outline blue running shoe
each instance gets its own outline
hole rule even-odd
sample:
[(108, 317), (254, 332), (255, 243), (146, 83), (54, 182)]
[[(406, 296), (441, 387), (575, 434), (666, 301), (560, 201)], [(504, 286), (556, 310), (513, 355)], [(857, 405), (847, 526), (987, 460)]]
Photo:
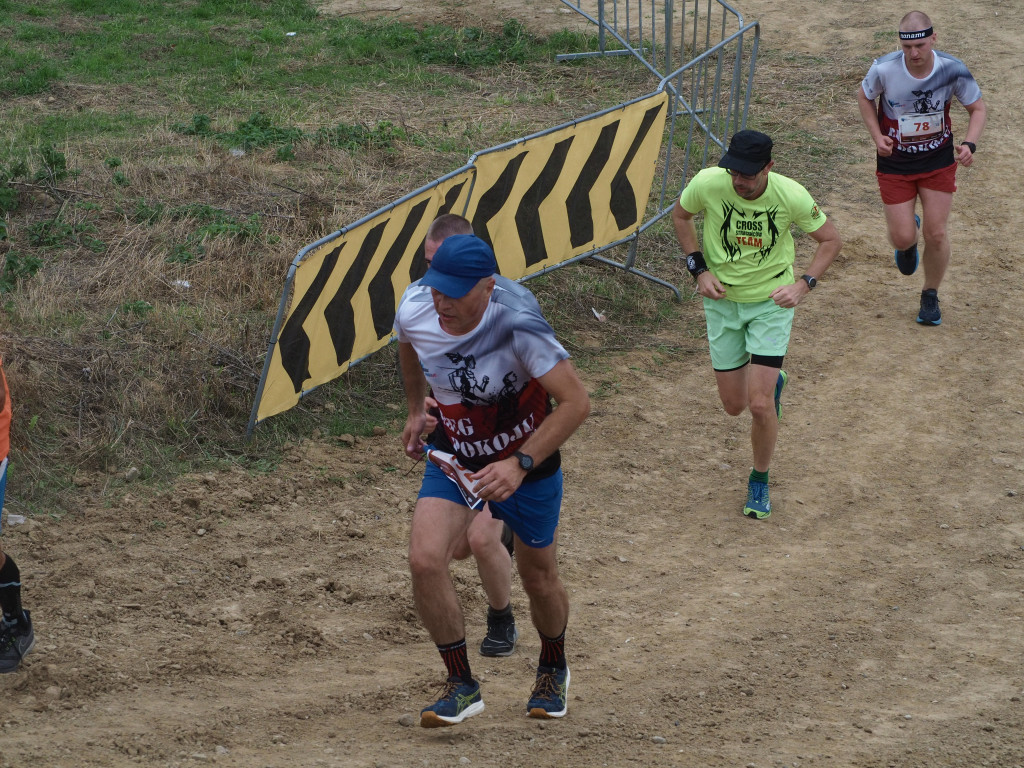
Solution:
[(928, 325), (937, 326), (941, 324), (941, 313), (939, 307), (939, 302), (936, 289), (927, 289), (922, 292), (921, 298), (919, 315), (916, 319), (918, 323)]
[(750, 480), (748, 484), (748, 498), (743, 511), (744, 515), (753, 519), (763, 520), (768, 518), (771, 513), (771, 505), (769, 495), (768, 483)]
[(437, 702), (421, 711), (421, 726), (430, 728), (454, 725), (483, 711), (485, 707), (481, 697), (479, 684), (476, 680), (468, 683), (458, 678), (448, 678)]
[[(919, 259), (917, 242), (908, 249), (903, 251), (895, 249), (895, 261), (899, 271), (904, 275), (912, 275), (917, 270)], [(920, 228), (920, 217), (915, 214), (914, 218), (918, 231)]]
[(781, 397), (782, 392), (788, 381), (788, 376), (784, 370), (780, 370), (777, 381), (774, 394), (774, 402), (778, 420), (781, 421), (782, 412)]
[(562, 718), (567, 712), (567, 696), (570, 680), (570, 672), (568, 667), (562, 669), (540, 666), (537, 671), (536, 681), (527, 708), (529, 717), (538, 718)]

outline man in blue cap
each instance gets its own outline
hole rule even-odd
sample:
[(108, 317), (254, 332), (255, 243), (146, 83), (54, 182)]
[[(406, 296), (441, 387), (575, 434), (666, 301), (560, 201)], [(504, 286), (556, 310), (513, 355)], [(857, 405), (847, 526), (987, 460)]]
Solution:
[[(772, 514), (768, 486), (769, 465), (777, 441), (781, 411), (781, 394), (788, 377), (781, 367), (788, 348), (795, 307), (809, 294), (841, 249), (841, 240), (832, 222), (827, 220), (805, 188), (795, 181), (772, 171), (772, 139), (753, 129), (736, 132), (717, 167), (703, 169), (687, 184), (673, 210), (673, 223), (698, 293), (703, 297), (711, 359), (721, 401), (727, 413), (735, 417), (750, 409), (753, 462), (743, 514), (753, 519), (764, 520)], [(794, 280), (795, 243), (789, 228), (794, 223), (818, 243), (806, 272)], [(693, 217), (704, 214), (702, 253)]]
[[(513, 655), (519, 635), (511, 602), (513, 535), (508, 525), (490, 514), (487, 506), (475, 517), (468, 531), (466, 543), (457, 547), (453, 555), (454, 559), (461, 560), (472, 554), (476, 561), (481, 583), (488, 600), (487, 617), (487, 632), (479, 647), (480, 655), (497, 657)], [(424, 258), (428, 266), (444, 240), (451, 236), (473, 234), (472, 223), (458, 214), (446, 213), (438, 216), (429, 224), (424, 241)], [(430, 435), (425, 440), (446, 453), (452, 451), (443, 429), (436, 425), (436, 403), (428, 393), (426, 405)], [(495, 275), (495, 292), (506, 291), (518, 295), (540, 313), (540, 308), (534, 296), (525, 286), (500, 275)], [(407, 290), (416, 291), (419, 285), (418, 279)]]
[[(564, 717), (570, 676), (564, 649), (569, 600), (557, 569), (557, 531), (562, 493), (559, 447), (573, 434), (589, 413), (589, 397), (564, 349), (534, 303), (507, 291), (495, 291), (496, 259), (488, 244), (474, 235), (453, 235), (442, 242), (418, 287), (405, 295), (394, 319), (409, 415), (402, 436), (405, 453), (418, 460), (428, 447), (423, 440), (427, 417), (424, 401), (429, 387), (439, 408), (441, 428), (456, 460), (469, 470), (474, 493), (514, 532), (517, 565), (541, 644), (537, 674), (526, 710), (531, 717)], [(449, 573), (450, 561), (480, 509), (470, 506), (456, 482), (428, 461), (413, 517), (409, 554), (415, 604), (447, 668), (447, 680), (437, 702), (421, 711), (421, 726), (430, 727), (454, 725), (484, 710), (480, 687), (470, 671), (462, 609)]]

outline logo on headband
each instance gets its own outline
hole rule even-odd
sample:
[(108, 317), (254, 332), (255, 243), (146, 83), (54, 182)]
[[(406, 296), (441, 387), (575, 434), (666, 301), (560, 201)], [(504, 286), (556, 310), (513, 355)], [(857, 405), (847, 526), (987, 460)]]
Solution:
[(901, 40), (912, 40), (923, 39), (929, 37), (933, 34), (933, 27), (929, 27), (928, 29), (910, 32), (899, 31), (899, 36)]

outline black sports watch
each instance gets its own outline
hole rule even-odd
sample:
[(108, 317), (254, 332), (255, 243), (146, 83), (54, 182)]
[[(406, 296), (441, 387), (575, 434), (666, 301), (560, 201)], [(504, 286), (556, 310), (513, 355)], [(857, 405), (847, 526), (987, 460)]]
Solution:
[(513, 454), (518, 460), (520, 468), (527, 472), (533, 471), (534, 466), (534, 462), (532, 457), (519, 451), (515, 451)]
[(805, 274), (800, 277), (808, 284), (809, 290), (813, 290), (817, 283), (817, 279), (809, 274)]

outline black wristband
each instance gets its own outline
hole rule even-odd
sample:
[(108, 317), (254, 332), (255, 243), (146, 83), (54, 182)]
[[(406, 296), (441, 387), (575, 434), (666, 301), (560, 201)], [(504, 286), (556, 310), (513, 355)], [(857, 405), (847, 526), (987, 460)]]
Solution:
[(972, 155), (976, 153), (977, 149), (975, 143), (966, 141), (962, 141), (961, 144), (963, 146), (967, 146), (971, 151)]
[(702, 252), (698, 250), (687, 255), (686, 260), (687, 271), (696, 279), (701, 273), (709, 271)]

